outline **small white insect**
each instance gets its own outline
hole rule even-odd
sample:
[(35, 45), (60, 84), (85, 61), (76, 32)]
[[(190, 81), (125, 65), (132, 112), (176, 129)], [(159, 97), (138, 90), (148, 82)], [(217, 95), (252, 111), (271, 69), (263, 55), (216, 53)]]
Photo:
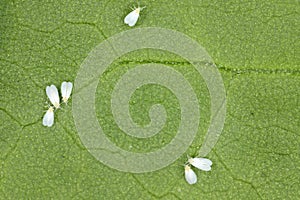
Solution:
[(208, 159), (204, 158), (189, 158), (188, 161), (190, 164), (199, 169), (205, 171), (210, 171), (211, 169), (212, 161)]
[(71, 82), (64, 82), (66, 81), (62, 82), (61, 87), (61, 89), (62, 99), (64, 103), (68, 103), (67, 102), (71, 94), (73, 85), (72, 84)]
[(142, 7), (142, 8), (138, 6), (137, 8), (133, 8), (135, 9), (129, 13), (124, 19), (124, 23), (129, 25), (131, 27), (135, 25), (139, 17), (140, 11), (141, 11), (146, 7)]
[(45, 114), (43, 118), (43, 125), (46, 126), (51, 127), (53, 125), (54, 121), (54, 109), (52, 106), (50, 107), (49, 108)]
[(60, 106), (60, 101), (58, 91), (56, 87), (57, 86), (52, 85), (51, 86), (47, 86), (46, 89), (46, 93), (49, 99), (56, 109), (58, 109)]
[(190, 184), (195, 184), (197, 181), (197, 177), (195, 173), (190, 167), (189, 165), (185, 165), (185, 177), (186, 181)]

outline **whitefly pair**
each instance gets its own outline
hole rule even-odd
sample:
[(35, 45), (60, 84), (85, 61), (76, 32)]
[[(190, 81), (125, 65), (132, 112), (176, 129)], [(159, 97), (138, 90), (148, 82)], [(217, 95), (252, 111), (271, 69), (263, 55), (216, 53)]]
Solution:
[(212, 161), (206, 158), (189, 158), (187, 163), (185, 165), (185, 177), (186, 181), (190, 184), (195, 184), (197, 181), (197, 176), (195, 172), (191, 169), (191, 165), (201, 170), (206, 171), (210, 171), (211, 169)]
[[(60, 100), (58, 91), (55, 85), (51, 85), (46, 87), (46, 93), (50, 101), (53, 106), (50, 106), (43, 118), (43, 125), (49, 127), (51, 127), (54, 123), (54, 109), (56, 109), (60, 108)], [(67, 82), (63, 81), (61, 85), (61, 89), (62, 101), (66, 104), (71, 94), (73, 86), (71, 82)]]

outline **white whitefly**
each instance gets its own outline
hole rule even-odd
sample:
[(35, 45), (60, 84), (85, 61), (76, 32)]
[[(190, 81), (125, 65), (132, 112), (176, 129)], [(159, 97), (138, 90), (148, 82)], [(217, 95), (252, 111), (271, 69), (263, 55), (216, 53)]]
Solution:
[(124, 23), (129, 25), (131, 27), (135, 25), (139, 17), (140, 12), (144, 7), (143, 8), (139, 7), (137, 8), (136, 8), (127, 15), (124, 19)]
[(211, 169), (212, 161), (208, 159), (204, 158), (189, 158), (188, 161), (190, 164), (199, 169), (205, 171), (210, 171)]
[(57, 110), (60, 106), (60, 101), (58, 91), (55, 85), (50, 85), (52, 86), (47, 86), (46, 89), (46, 93), (50, 101), (54, 106)]
[(185, 165), (185, 177), (186, 181), (190, 184), (195, 184), (197, 181), (197, 177), (195, 173), (190, 167), (189, 165)]
[(51, 127), (53, 125), (54, 121), (54, 109), (52, 106), (50, 107), (49, 108), (45, 114), (43, 118), (43, 125), (49, 127)]
[(62, 82), (61, 87), (61, 89), (62, 99), (64, 103), (68, 103), (67, 102), (71, 94), (73, 85), (72, 84), (71, 82), (64, 82), (66, 81)]

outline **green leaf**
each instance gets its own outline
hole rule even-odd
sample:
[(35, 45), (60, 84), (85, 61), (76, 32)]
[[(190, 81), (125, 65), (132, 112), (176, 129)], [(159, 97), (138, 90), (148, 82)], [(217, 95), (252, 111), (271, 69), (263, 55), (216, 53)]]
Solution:
[(99, 80), (96, 102), (97, 116), (108, 138), (121, 148), (135, 152), (148, 152), (162, 147), (171, 141), (175, 135), (180, 119), (180, 109), (177, 101), (170, 91), (163, 87), (152, 85), (139, 88), (132, 97), (130, 104), (130, 110), (133, 120), (141, 126), (149, 124), (149, 108), (154, 104), (160, 103), (166, 107), (168, 118), (162, 133), (146, 141), (127, 136), (117, 127), (110, 109), (110, 99), (112, 90), (119, 77), (135, 66), (146, 63), (159, 63), (167, 65), (182, 73), (192, 86), (199, 100), (201, 116), (199, 130), (196, 137), (187, 152), (169, 166), (157, 171), (140, 174), (134, 174), (117, 171), (100, 162), (88, 152), (78, 136), (72, 114), (72, 99), (55, 112), (55, 122), (53, 128), (42, 127), (42, 118), (47, 108), (45, 89), (47, 85), (53, 84), (59, 87), (62, 81), (74, 81), (81, 64), (93, 48), (106, 39), (117, 33), (132, 29), (123, 23), (123, 19), (130, 12), (134, 2), (122, 1), (3, 1), (0, 6), (0, 73), (0, 195), (1, 199), (106, 199), (297, 199), (300, 195), (299, 181), (300, 177), (299, 133), (300, 127), (300, 58), (300, 28), (300, 3), (296, 0), (245, 1), (229, 0), (224, 2), (207, 0), (199, 1), (142, 1), (140, 6), (145, 6), (135, 27), (160, 27), (179, 31), (189, 36), (203, 46), (214, 60), (223, 78), (227, 95), (227, 109), (225, 126), (219, 141), (207, 157), (214, 162), (210, 172), (196, 171), (198, 182), (191, 186), (185, 182), (183, 165), (186, 161), (186, 154), (196, 155), (202, 144), (209, 122), (210, 99), (205, 83), (195, 72), (191, 65), (178, 56), (154, 50), (146, 50), (133, 52), (116, 60)]

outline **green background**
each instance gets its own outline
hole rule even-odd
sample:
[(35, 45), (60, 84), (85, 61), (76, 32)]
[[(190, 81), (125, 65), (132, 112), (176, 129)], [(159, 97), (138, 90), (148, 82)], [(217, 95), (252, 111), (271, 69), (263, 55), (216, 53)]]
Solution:
[(163, 103), (168, 113), (167, 123), (159, 136), (146, 141), (126, 137), (115, 124), (109, 107), (111, 90), (118, 78), (129, 69), (139, 64), (148, 63), (161, 63), (172, 67), (184, 74), (196, 92), (201, 106), (201, 120), (198, 134), (188, 151), (171, 165), (158, 171), (142, 174), (125, 173), (110, 168), (95, 159), (85, 148), (78, 137), (72, 116), (72, 100), (55, 113), (55, 123), (52, 128), (42, 127), (42, 117), (47, 109), (45, 89), (46, 85), (55, 84), (58, 88), (63, 80), (74, 81), (80, 65), (94, 47), (110, 36), (129, 29), (123, 22), (124, 17), (131, 11), (130, 7), (138, 4), (134, 1), (14, 1), (0, 1), (0, 67), (0, 199), (50, 199), (250, 199), (300, 199), (300, 138), (299, 134), (300, 126), (300, 58), (300, 2), (296, 0), (245, 1), (229, 0), (224, 2), (208, 0), (196, 1), (140, 1), (140, 6), (148, 6), (141, 12), (141, 16), (135, 27), (161, 27), (180, 31), (200, 43), (208, 52), (215, 62), (223, 78), (227, 95), (227, 110), (225, 126), (219, 141), (207, 157), (214, 163), (210, 172), (197, 171), (198, 183), (191, 186), (185, 182), (183, 165), (186, 160), (186, 155), (196, 155), (202, 144), (205, 133), (209, 124), (209, 94), (201, 77), (197, 76), (193, 68), (179, 57), (165, 52), (146, 50), (130, 53), (115, 61), (103, 76), (99, 78), (96, 105), (99, 121), (110, 139), (122, 148), (138, 152), (145, 152), (157, 149), (170, 142), (181, 118), (177, 99), (165, 88), (153, 85), (142, 87), (134, 94), (130, 103), (132, 118), (141, 125), (146, 125), (149, 121), (147, 110), (155, 103)]

